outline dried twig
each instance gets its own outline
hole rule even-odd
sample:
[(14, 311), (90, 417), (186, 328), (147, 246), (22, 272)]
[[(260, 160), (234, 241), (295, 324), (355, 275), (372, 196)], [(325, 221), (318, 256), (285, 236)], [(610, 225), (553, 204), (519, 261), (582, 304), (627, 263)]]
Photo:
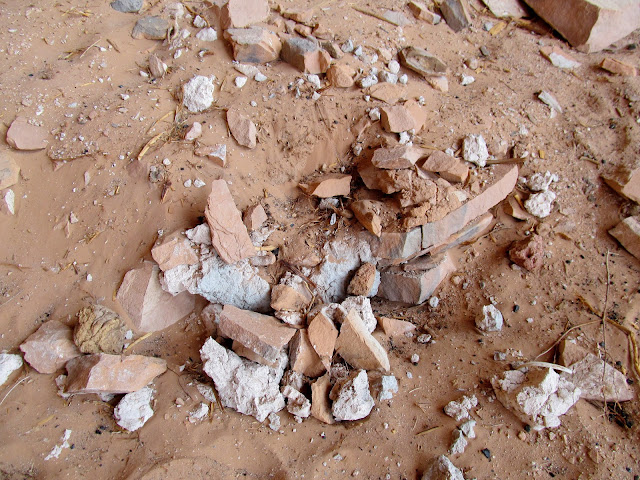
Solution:
[(13, 386), (7, 393), (0, 402), (0, 405), (4, 404), (3, 403), (12, 391), (20, 384), (31, 378), (30, 377), (29, 374), (15, 383)]

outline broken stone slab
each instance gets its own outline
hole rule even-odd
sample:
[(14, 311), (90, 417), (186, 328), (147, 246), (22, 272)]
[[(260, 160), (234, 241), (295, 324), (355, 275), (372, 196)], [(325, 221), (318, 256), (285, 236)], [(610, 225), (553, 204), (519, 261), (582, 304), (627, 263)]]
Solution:
[(343, 322), (348, 315), (349, 312), (355, 311), (364, 324), (368, 332), (370, 333), (374, 331), (377, 325), (377, 321), (372, 309), (370, 299), (364, 296), (349, 296), (340, 304), (340, 308), (336, 310), (334, 318), (339, 322)]
[(322, 309), (309, 320), (309, 323), (307, 331), (309, 342), (319, 357), (326, 370), (330, 369), (336, 342), (338, 336), (338, 332), (332, 319), (327, 316)]
[(380, 237), (382, 233), (382, 229), (381, 218), (379, 214), (383, 206), (382, 202), (371, 200), (360, 200), (351, 203), (349, 207), (359, 222), (364, 227), (370, 232), (377, 237)]
[(540, 54), (552, 63), (555, 67), (563, 69), (573, 69), (578, 67), (582, 64), (576, 60), (568, 54), (564, 52), (558, 47), (551, 47), (547, 46), (540, 49)]
[(195, 156), (205, 156), (211, 160), (216, 164), (221, 167), (225, 167), (227, 159), (227, 149), (225, 144), (217, 144), (213, 146), (198, 146), (194, 151)]
[(307, 418), (311, 415), (311, 402), (300, 392), (289, 385), (282, 387), (281, 391), (287, 401), (287, 411), (301, 421), (302, 419)]
[(482, 135), (471, 134), (466, 136), (463, 141), (463, 157), (465, 161), (472, 163), (480, 167), (485, 167), (489, 155), (486, 143)]
[(72, 329), (64, 324), (56, 320), (50, 320), (42, 325), (19, 346), (24, 355), (24, 360), (39, 373), (47, 374), (54, 373), (65, 365), (68, 361), (81, 355), (73, 340), (73, 336)]
[(458, 400), (449, 402), (444, 408), (444, 413), (458, 421), (469, 419), (472, 410), (477, 407), (478, 401), (476, 395), (464, 396)]
[(445, 254), (429, 269), (421, 271), (406, 271), (399, 267), (392, 267), (381, 273), (381, 282), (378, 294), (378, 297), (384, 298), (388, 300), (401, 302), (416, 305), (421, 304), (427, 300), (446, 277), (456, 269), (455, 262)]
[(127, 334), (127, 330), (126, 326), (120, 317), (112, 310), (104, 306), (96, 304), (91, 305), (83, 308), (78, 312), (78, 323), (74, 329), (73, 340), (76, 345), (82, 353), (101, 353), (118, 354), (122, 353), (126, 341)]
[(153, 262), (145, 261), (142, 266), (127, 272), (119, 289), (116, 298), (123, 308), (128, 314), (135, 329), (143, 333), (161, 330), (177, 322), (192, 312), (195, 307), (195, 297), (185, 292), (174, 295), (166, 292), (162, 289), (158, 275), (160, 270)]
[(343, 321), (338, 338), (336, 342), (336, 351), (347, 363), (353, 367), (368, 370), (380, 370), (389, 371), (390, 367), (389, 360), (386, 352), (380, 343), (373, 337), (360, 317), (353, 309)]
[(538, 94), (538, 98), (545, 104), (551, 108), (554, 112), (563, 113), (563, 109), (555, 97), (549, 92), (543, 90)]
[(274, 361), (270, 361), (261, 356), (249, 348), (246, 347), (241, 343), (235, 340), (233, 340), (231, 349), (234, 353), (251, 361), (257, 363), (273, 368), (277, 368), (280, 361), (280, 357)]
[(419, 166), (424, 171), (436, 173), (444, 179), (450, 182), (463, 183), (467, 180), (469, 173), (469, 167), (460, 160), (441, 151), (435, 151)]
[(395, 376), (391, 375), (383, 375), (380, 379), (378, 399), (380, 401), (391, 400), (394, 394), (398, 392), (399, 388), (397, 380)]
[(354, 86), (354, 79), (356, 72), (351, 66), (347, 65), (338, 64), (334, 64), (328, 68), (326, 73), (327, 79), (332, 86), (340, 88), (348, 88)]
[[(371, 161), (375, 167), (383, 169), (405, 169), (413, 167), (419, 159), (423, 157), (425, 153), (423, 149), (408, 145), (391, 147), (383, 147), (376, 149)], [(385, 111), (384, 107), (381, 111)], [(396, 107), (388, 107), (391, 108), (398, 108)]]
[(238, 28), (243, 28), (253, 24), (265, 21), (268, 17), (270, 10), (268, 0), (230, 0), (221, 8), (220, 18), (221, 24), (223, 29)]
[(183, 85), (183, 105), (192, 113), (198, 113), (207, 109), (213, 104), (213, 94), (215, 86), (210, 78), (200, 75), (195, 75), (190, 81)]
[(327, 369), (324, 363), (312, 344), (307, 329), (300, 329), (295, 334), (289, 346), (289, 354), (291, 369), (304, 375), (310, 378), (315, 378), (321, 376)]
[(386, 106), (380, 108), (381, 118), (381, 123), (383, 127), (387, 132), (398, 133), (415, 129), (416, 124), (412, 115), (404, 106)]
[(513, 242), (510, 247), (508, 254), (511, 261), (523, 268), (529, 271), (534, 271), (540, 268), (544, 261), (544, 256), (545, 252), (544, 247), (544, 239), (539, 234), (534, 234), (529, 237), (522, 240)]
[(311, 408), (311, 415), (320, 421), (327, 424), (334, 424), (335, 422), (332, 412), (331, 403), (329, 396), (332, 388), (329, 372), (311, 384), (312, 399)]
[(40, 150), (46, 148), (48, 144), (47, 133), (43, 127), (37, 126), (30, 123), (26, 117), (19, 116), (14, 119), (6, 133), (6, 142), (15, 149), (20, 150)]
[(384, 317), (379, 317), (378, 321), (382, 328), (385, 334), (390, 338), (411, 335), (416, 331), (416, 326), (410, 322), (405, 321), (392, 318)]
[(619, 194), (640, 204), (640, 161), (634, 163), (622, 163), (615, 166), (612, 170), (605, 172), (602, 176), (606, 183)]
[(261, 228), (268, 218), (263, 206), (261, 204), (257, 204), (247, 208), (243, 215), (243, 222), (249, 231), (255, 231)]
[(278, 59), (282, 48), (282, 44), (278, 36), (269, 30), (261, 27), (252, 27), (248, 28), (235, 28), (229, 29), (224, 32), (224, 38), (232, 45), (234, 60), (238, 62), (257, 63), (262, 64), (274, 61)]
[(636, 67), (627, 63), (614, 59), (609, 58), (605, 58), (600, 64), (600, 68), (614, 74), (624, 76), (638, 76), (638, 71)]
[(375, 99), (380, 100), (390, 105), (393, 105), (406, 98), (407, 92), (406, 88), (400, 85), (383, 82), (370, 87), (368, 92), (371, 97)]
[(318, 180), (309, 184), (299, 184), (300, 188), (307, 194), (321, 198), (328, 198), (338, 196), (348, 196), (350, 192), (351, 179), (351, 175), (334, 173), (330, 174), (326, 174)]
[(274, 286), (271, 297), (271, 307), (275, 310), (305, 311), (310, 305), (313, 300), (313, 294), (305, 279), (298, 275), (293, 274), (287, 271), (281, 278), (278, 285)]
[(467, 9), (465, 0), (445, 0), (439, 4), (440, 11), (448, 26), (456, 33), (468, 27), (471, 22)]
[(289, 342), (297, 331), (284, 325), (274, 317), (238, 308), (232, 305), (224, 305), (221, 314), (219, 315), (218, 332), (221, 335), (239, 342), (270, 362), (276, 361), (279, 357), (281, 351)]
[(124, 13), (136, 13), (142, 8), (143, 4), (143, 0), (116, 0), (110, 3), (111, 8), (119, 12)]
[(502, 330), (503, 324), (503, 315), (494, 305), (490, 304), (482, 307), (482, 312), (476, 317), (475, 324), (478, 329), (484, 332), (494, 332)]
[(367, 372), (363, 369), (352, 372), (346, 380), (336, 383), (330, 393), (330, 398), (333, 400), (332, 411), (334, 419), (338, 421), (349, 421), (358, 420), (367, 417), (370, 413), (374, 406), (374, 400), (370, 393)]
[(559, 2), (552, 0), (524, 0), (528, 5), (543, 19), (564, 37), (574, 47), (581, 51), (589, 53), (600, 51), (631, 33), (640, 27), (640, 11), (636, 1), (622, 0), (612, 0), (605, 2), (597, 0), (570, 0)]
[(12, 374), (14, 372), (19, 369), (23, 366), (23, 361), (21, 356), (16, 354), (0, 353), (0, 386), (4, 385), (9, 378)]
[(243, 359), (231, 351), (218, 344), (213, 338), (209, 338), (204, 344), (200, 351), (205, 373), (213, 380), (221, 402), (223, 406), (232, 408), (243, 414), (254, 416), (260, 422), (264, 421), (270, 413), (276, 413), (285, 407), (284, 398), (280, 392), (279, 384), (288, 360), (285, 354), (282, 354), (281, 361), (277, 369), (262, 365)]
[(482, 0), (484, 4), (488, 7), (492, 14), (498, 18), (509, 18), (518, 19), (529, 15), (523, 3), (519, 0)]
[(572, 368), (572, 374), (564, 372), (559, 375), (570, 381), (580, 389), (581, 393), (580, 398), (587, 400), (592, 400), (604, 402), (621, 402), (633, 400), (635, 396), (633, 388), (628, 384), (625, 375), (609, 364), (592, 353), (578, 345), (574, 340), (565, 340), (559, 346), (560, 364)]
[(366, 262), (358, 269), (349, 284), (346, 292), (350, 295), (355, 296), (374, 297), (377, 293), (380, 282), (380, 273), (372, 263)]
[(426, 249), (442, 243), (449, 237), (460, 230), (471, 221), (486, 212), (505, 198), (512, 190), (518, 181), (518, 167), (514, 165), (500, 165), (495, 167), (494, 174), (498, 180), (487, 188), (481, 193), (447, 215), (442, 219), (422, 226), (422, 248)]
[(153, 398), (153, 389), (149, 387), (145, 387), (137, 391), (126, 394), (120, 401), (114, 410), (114, 418), (119, 426), (131, 432), (138, 430), (153, 416), (154, 412), (151, 405)]
[(247, 147), (251, 149), (255, 148), (257, 144), (257, 130), (255, 125), (247, 116), (240, 114), (236, 109), (229, 109), (226, 114), (227, 124), (232, 135), (239, 145)]
[(404, 27), (412, 23), (403, 13), (390, 10), (384, 10), (381, 16), (384, 20), (396, 26), (400, 27)]
[(141, 355), (112, 355), (103, 353), (86, 355), (74, 358), (66, 363), (67, 375), (65, 393), (71, 394), (76, 393), (81, 394), (100, 393), (118, 394), (135, 392), (146, 386), (156, 377), (165, 372), (167, 368), (165, 360)]
[(202, 124), (198, 122), (193, 122), (192, 126), (189, 128), (184, 137), (185, 141), (190, 142), (195, 140), (199, 138), (202, 134)]
[(163, 40), (167, 37), (167, 35), (169, 24), (166, 20), (159, 16), (144, 16), (137, 20), (131, 34), (134, 39)]
[(493, 222), (494, 218), (492, 214), (488, 212), (477, 219), (471, 222), (458, 232), (454, 234), (441, 244), (422, 251), (421, 254), (423, 255), (428, 253), (434, 257), (458, 245), (474, 241), (487, 231)]
[(420, 480), (465, 480), (462, 471), (458, 468), (444, 455), (440, 455), (430, 463)]
[(160, 268), (163, 272), (172, 269), (179, 265), (193, 265), (198, 263), (199, 259), (198, 255), (196, 251), (189, 240), (183, 232), (180, 230), (168, 235), (159, 237), (151, 251), (152, 256)]
[(310, 40), (296, 37), (289, 37), (283, 42), (281, 53), (282, 60), (288, 63), (304, 73), (315, 74), (326, 73), (331, 63), (331, 56), (324, 50), (318, 47), (316, 43)]
[(609, 233), (630, 253), (640, 261), (640, 216), (632, 216), (623, 220), (613, 228), (609, 230)]
[(511, 370), (503, 372), (502, 375), (493, 377), (491, 382), (498, 400), (524, 422), (531, 425), (534, 430), (542, 430), (546, 428), (557, 428), (560, 424), (559, 417), (563, 415), (579, 400), (581, 393), (580, 389), (567, 379), (560, 376), (550, 368), (546, 369), (531, 368), (527, 373), (519, 370)]
[(19, 181), (20, 168), (7, 151), (2, 151), (0, 154), (0, 190), (3, 190), (12, 186)]
[(371, 237), (371, 249), (374, 256), (379, 259), (387, 260), (393, 263), (399, 262), (416, 254), (421, 251), (422, 237), (422, 233), (420, 228), (416, 228), (407, 232), (382, 232), (379, 238)]
[(430, 24), (435, 25), (441, 22), (441, 16), (435, 13), (430, 11), (427, 6), (420, 2), (416, 1), (410, 1), (408, 4), (408, 8), (417, 19), (425, 21)]

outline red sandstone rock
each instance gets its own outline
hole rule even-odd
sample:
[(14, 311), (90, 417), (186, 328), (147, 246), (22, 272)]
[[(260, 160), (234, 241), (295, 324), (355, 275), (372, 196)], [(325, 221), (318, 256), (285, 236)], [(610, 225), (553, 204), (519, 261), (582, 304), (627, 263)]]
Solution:
[(37, 372), (47, 374), (54, 373), (61, 368), (70, 360), (81, 355), (73, 340), (73, 333), (71, 328), (56, 320), (50, 320), (42, 325), (37, 331), (30, 335), (20, 347), (25, 359)]
[(47, 133), (43, 127), (31, 125), (25, 117), (19, 116), (11, 123), (6, 135), (6, 140), (9, 145), (18, 150), (40, 150), (45, 148), (48, 144), (47, 137)]
[(310, 40), (294, 37), (290, 37), (285, 40), (282, 46), (281, 55), (282, 59), (304, 73), (316, 74), (325, 73), (331, 64), (331, 58), (328, 52), (318, 47), (316, 43)]
[(356, 73), (354, 69), (348, 65), (334, 64), (326, 71), (327, 78), (331, 85), (335, 87), (342, 88), (348, 88), (354, 85), (354, 77)]
[(458, 159), (440, 151), (436, 151), (431, 154), (420, 166), (424, 171), (438, 173), (441, 177), (450, 182), (462, 183), (465, 182), (468, 177), (469, 169), (468, 165)]
[(327, 424), (335, 424), (331, 409), (331, 403), (329, 396), (332, 386), (330, 380), (330, 375), (327, 373), (311, 384), (312, 396), (312, 401), (311, 414), (320, 421)]
[(618, 240), (623, 247), (639, 260), (640, 260), (640, 216), (630, 217), (625, 219), (609, 231), (610, 234)]
[(385, 106), (380, 109), (381, 115), (381, 123), (383, 127), (387, 132), (398, 133), (414, 129), (416, 125), (413, 117), (409, 111), (403, 106)]
[(378, 237), (380, 237), (382, 233), (382, 228), (378, 205), (380, 202), (369, 200), (361, 200), (351, 203), (350, 208), (360, 223), (369, 231)]
[(371, 297), (376, 294), (379, 281), (379, 275), (374, 264), (366, 262), (356, 272), (349, 284), (347, 291), (348, 294), (354, 296), (360, 296)]
[(220, 18), (222, 29), (237, 28), (243, 28), (255, 23), (265, 21), (268, 17), (270, 11), (269, 7), (268, 0), (229, 0), (222, 8)]
[(336, 342), (336, 351), (351, 367), (367, 370), (380, 370), (389, 371), (390, 367), (388, 356), (384, 349), (380, 344), (368, 331), (364, 323), (358, 314), (352, 309), (343, 321), (338, 338)]
[(425, 152), (421, 149), (417, 147), (405, 145), (399, 145), (401, 146), (389, 147), (383, 147), (376, 149), (372, 158), (371, 162), (375, 167), (383, 169), (405, 169), (413, 167), (418, 160), (423, 157)]
[(240, 145), (245, 146), (251, 149), (255, 148), (257, 144), (257, 130), (255, 124), (247, 117), (241, 114), (237, 111), (233, 109), (229, 109), (226, 116), (229, 129), (234, 138)]
[(243, 222), (249, 231), (254, 231), (260, 229), (262, 226), (268, 219), (267, 215), (264, 209), (261, 204), (256, 204), (246, 209), (243, 216)]
[(336, 340), (338, 336), (338, 331), (335, 327), (333, 321), (320, 311), (310, 320), (308, 328), (308, 335), (310, 343), (322, 362), (325, 368), (329, 371), (335, 347)]
[(415, 332), (416, 326), (409, 322), (401, 320), (385, 317), (379, 317), (378, 321), (381, 325), (384, 332), (389, 338), (400, 336), (404, 336), (408, 333)]
[(289, 354), (291, 369), (304, 375), (311, 378), (315, 378), (320, 376), (327, 370), (323, 362), (311, 344), (308, 333), (306, 329), (300, 329), (294, 336), (289, 346)]
[(179, 265), (193, 265), (198, 263), (199, 259), (197, 254), (190, 242), (182, 231), (177, 231), (172, 234), (160, 237), (151, 251), (152, 256), (162, 271), (167, 271)]
[(602, 175), (602, 176), (606, 183), (618, 193), (636, 202), (640, 203), (640, 162), (636, 162), (632, 164), (624, 163), (618, 165), (612, 170)]
[(337, 196), (348, 196), (350, 192), (351, 176), (343, 174), (327, 174), (317, 181), (310, 184), (300, 184), (300, 188), (307, 194), (322, 198), (327, 198)]
[(224, 31), (224, 38), (232, 45), (234, 60), (244, 63), (266, 63), (274, 61), (278, 59), (282, 48), (282, 44), (278, 36), (274, 33), (262, 27), (252, 27), (248, 28), (235, 28)]
[(614, 59), (609, 58), (605, 58), (600, 65), (601, 68), (611, 73), (624, 76), (637, 76), (638, 72), (636, 67), (627, 63)]

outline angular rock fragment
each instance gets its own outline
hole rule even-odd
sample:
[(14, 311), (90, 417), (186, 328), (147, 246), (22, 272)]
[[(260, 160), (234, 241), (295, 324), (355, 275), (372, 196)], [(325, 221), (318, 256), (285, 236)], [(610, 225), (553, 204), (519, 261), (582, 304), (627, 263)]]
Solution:
[(383, 127), (387, 132), (398, 133), (415, 129), (416, 125), (413, 117), (409, 111), (403, 106), (385, 106), (380, 109), (381, 115), (381, 123)]
[(581, 64), (568, 54), (564, 52), (558, 47), (543, 47), (540, 51), (542, 55), (550, 61), (555, 67), (565, 69), (571, 69), (579, 67)]
[(403, 190), (411, 192), (413, 188), (414, 173), (409, 169), (393, 169), (389, 170), (379, 169), (374, 166), (369, 162), (362, 162), (358, 167), (358, 172), (363, 181), (368, 189), (379, 190), (386, 194), (392, 194)]
[(284, 386), (282, 389), (282, 394), (287, 398), (287, 411), (299, 419), (308, 418), (311, 414), (311, 402), (299, 391), (289, 386)]
[(282, 59), (304, 73), (315, 74), (325, 73), (331, 64), (331, 56), (324, 50), (319, 48), (316, 43), (310, 40), (294, 37), (290, 37), (285, 40), (282, 46), (281, 55)]
[(463, 157), (465, 161), (476, 164), (479, 167), (485, 167), (489, 155), (486, 143), (482, 135), (471, 134), (465, 137), (463, 141)]
[(545, 104), (550, 107), (553, 114), (555, 110), (555, 112), (562, 113), (563, 109), (555, 97), (550, 92), (542, 90), (538, 95), (538, 98)]
[(634, 163), (622, 163), (616, 166), (611, 170), (603, 174), (602, 177), (609, 186), (618, 193), (640, 204), (640, 161)]
[(332, 86), (340, 88), (348, 88), (354, 85), (354, 78), (356, 71), (351, 67), (347, 65), (335, 64), (328, 68), (326, 73), (327, 79)]
[(227, 149), (225, 144), (217, 144), (213, 146), (200, 146), (193, 151), (196, 156), (206, 156), (216, 164), (221, 167), (225, 167), (227, 158)]
[(291, 369), (304, 375), (311, 378), (315, 378), (320, 376), (327, 370), (322, 360), (314, 348), (310, 340), (309, 335), (306, 329), (302, 329), (297, 331), (290, 344), (289, 349), (289, 353)]
[(282, 44), (278, 36), (272, 32), (262, 27), (252, 27), (248, 28), (235, 28), (226, 30), (223, 37), (232, 45), (234, 59), (238, 62), (258, 63), (262, 64), (274, 61), (278, 59), (282, 48)]
[(280, 356), (274, 361), (270, 361), (261, 356), (251, 349), (246, 347), (241, 343), (236, 340), (233, 340), (231, 348), (233, 352), (240, 356), (252, 361), (253, 362), (273, 368), (277, 368), (280, 362)]
[(279, 284), (273, 287), (271, 298), (271, 307), (277, 311), (297, 311), (301, 312), (306, 310), (309, 306), (313, 299), (313, 295), (306, 282), (302, 277), (287, 272), (280, 280)]
[(388, 260), (392, 262), (398, 262), (414, 255), (421, 250), (422, 238), (421, 228), (416, 228), (407, 232), (382, 232), (378, 240), (372, 238), (371, 245), (372, 253), (379, 259)]
[(465, 480), (462, 471), (458, 468), (444, 455), (441, 455), (432, 461), (420, 480)]
[(255, 231), (261, 228), (264, 223), (268, 220), (268, 218), (263, 206), (260, 204), (256, 204), (246, 209), (243, 215), (243, 222), (249, 231)]
[(428, 249), (423, 253), (428, 253), (434, 257), (458, 245), (473, 242), (479, 238), (482, 234), (486, 233), (493, 222), (494, 218), (492, 214), (488, 212), (477, 219), (469, 223), (462, 229), (450, 237), (441, 244)]
[(229, 0), (221, 9), (220, 21), (223, 29), (238, 28), (243, 28), (255, 23), (263, 22), (267, 19), (270, 11), (268, 1), (266, 0)]
[(202, 134), (202, 125), (198, 122), (193, 122), (192, 126), (188, 129), (184, 137), (185, 141), (190, 142), (195, 140), (199, 138)]
[(509, 250), (509, 257), (511, 261), (525, 269), (530, 271), (534, 271), (540, 268), (544, 261), (544, 239), (539, 235), (535, 234), (522, 240), (513, 242)]
[[(423, 157), (425, 152), (421, 149), (413, 146), (403, 145), (404, 146), (388, 147), (383, 147), (376, 149), (371, 161), (375, 167), (383, 169), (405, 169), (413, 167), (419, 159)], [(383, 107), (382, 112), (386, 111)], [(397, 107), (389, 107), (393, 108)]]
[(20, 355), (4, 353), (0, 353), (0, 386), (4, 385), (13, 372), (14, 372), (22, 367), (23, 363), (22, 357)]
[(153, 397), (153, 389), (149, 387), (145, 387), (137, 391), (126, 394), (120, 401), (114, 410), (114, 418), (119, 426), (131, 432), (140, 429), (154, 414), (151, 404)]
[(328, 198), (338, 196), (348, 196), (350, 192), (351, 179), (351, 175), (341, 174), (328, 174), (323, 176), (319, 180), (309, 184), (300, 184), (300, 188), (307, 194), (321, 198)]
[(384, 317), (379, 317), (378, 320), (384, 332), (387, 336), (391, 338), (401, 336), (405, 336), (412, 333), (416, 331), (416, 326), (409, 322), (392, 318)]
[(469, 173), (469, 167), (460, 160), (443, 152), (437, 151), (431, 154), (420, 166), (420, 168), (428, 172), (436, 173), (449, 182), (463, 183), (467, 180)]
[(390, 105), (393, 105), (405, 98), (406, 92), (406, 88), (399, 85), (384, 82), (375, 85), (369, 88), (369, 95), (373, 98), (380, 100)]
[(380, 344), (369, 332), (363, 321), (357, 313), (352, 310), (343, 321), (338, 338), (336, 342), (336, 352), (348, 363), (355, 368), (359, 368), (367, 370), (379, 370), (389, 371), (390, 366), (388, 357), (386, 352)]
[(332, 386), (330, 380), (330, 374), (328, 373), (311, 383), (312, 400), (311, 411), (311, 415), (320, 421), (327, 424), (331, 424), (335, 423), (331, 408), (331, 402), (329, 397)]
[(441, 13), (447, 24), (454, 32), (458, 32), (470, 25), (471, 21), (464, 0), (445, 0), (439, 4)]
[(599, 67), (611, 73), (624, 76), (637, 76), (638, 72), (637, 68), (627, 63), (614, 59), (608, 58), (604, 58)]
[(544, 192), (533, 194), (524, 202), (525, 209), (531, 214), (540, 218), (544, 218), (550, 215), (553, 208), (553, 205), (557, 195), (551, 191), (544, 191)]
[(322, 309), (310, 319), (307, 331), (309, 341), (322, 363), (326, 370), (330, 369), (336, 342), (338, 336), (338, 332), (332, 319), (327, 316)]
[(478, 329), (484, 332), (493, 332), (502, 330), (503, 324), (503, 315), (494, 305), (490, 304), (482, 307), (482, 313), (478, 315), (475, 321), (475, 324)]
[(139, 355), (128, 355), (92, 354), (74, 358), (66, 363), (67, 375), (65, 393), (77, 393), (81, 394), (96, 393), (108, 393), (112, 394), (129, 393), (137, 391), (149, 384), (154, 378), (166, 371), (166, 361), (161, 359)]
[(369, 381), (365, 370), (353, 371), (345, 381), (337, 383), (332, 389), (329, 396), (333, 400), (332, 411), (334, 419), (338, 421), (353, 420), (358, 420), (367, 417), (370, 413), (374, 405), (374, 401), (369, 391)]
[(368, 332), (373, 332), (377, 325), (377, 321), (372, 309), (370, 299), (363, 296), (349, 296), (340, 304), (340, 308), (335, 311), (335, 319), (342, 323), (351, 311), (355, 311), (364, 324)]
[(144, 16), (137, 20), (131, 34), (134, 39), (162, 40), (166, 38), (169, 24), (166, 20), (159, 16)]
[(111, 8), (119, 12), (124, 13), (136, 13), (142, 8), (143, 4), (143, 0), (116, 0), (110, 3)]
[(20, 350), (23, 352), (25, 361), (38, 372), (46, 374), (54, 373), (65, 365), (70, 360), (81, 355), (72, 338), (72, 329), (64, 324), (56, 320), (50, 320), (42, 325), (39, 329), (28, 337), (20, 346)]
[(628, 217), (622, 221), (616, 226), (608, 231), (610, 234), (617, 239), (624, 248), (635, 257), (640, 260), (640, 216), (636, 216), (634, 217)]
[(151, 54), (148, 61), (149, 66), (149, 70), (153, 79), (162, 78), (166, 74), (168, 67), (156, 54)]
[(380, 380), (380, 391), (378, 397), (379, 401), (391, 400), (394, 394), (398, 392), (398, 383), (396, 377), (392, 375), (383, 375)]
[(6, 142), (15, 149), (20, 150), (39, 150), (44, 149), (48, 145), (47, 134), (44, 128), (39, 126), (33, 125), (24, 117), (19, 116), (14, 119), (6, 133)]
[(524, 17), (528, 15), (526, 8), (520, 0), (483, 0), (483, 3), (488, 7), (492, 14), (498, 18), (511, 18), (516, 19)]
[(217, 40), (218, 36), (217, 35), (217, 31), (214, 29), (210, 27), (206, 28), (204, 28), (199, 31), (196, 35), (196, 39), (206, 42), (211, 42)]
[(182, 231), (177, 231), (172, 234), (160, 237), (154, 246), (151, 251), (152, 256), (162, 271), (167, 271), (179, 265), (193, 265), (198, 263), (199, 259), (198, 255), (191, 243)]
[(409, 9), (417, 19), (426, 21), (428, 23), (434, 25), (438, 24), (441, 20), (441, 16), (435, 13), (430, 11), (427, 6), (420, 2), (413, 0), (408, 3)]
[(247, 117), (241, 114), (236, 109), (228, 109), (226, 117), (228, 126), (230, 131), (234, 138), (240, 145), (245, 146), (251, 149), (255, 148), (257, 144), (257, 130), (255, 124)]
[(197, 113), (208, 109), (213, 104), (213, 94), (215, 87), (212, 80), (210, 78), (200, 75), (198, 75), (193, 77), (190, 81), (183, 85), (183, 105), (192, 113)]
[(127, 330), (126, 326), (122, 320), (113, 310), (101, 305), (94, 304), (81, 309), (78, 313), (78, 323), (75, 328), (73, 338), (76, 345), (82, 353), (101, 353), (118, 354), (122, 353), (126, 340)]
[(360, 267), (350, 282), (347, 290), (347, 294), (355, 296), (374, 297), (377, 293), (380, 282), (380, 273), (376, 268), (374, 264), (366, 262)]
[(452, 442), (449, 448), (449, 455), (458, 455), (463, 453), (466, 448), (468, 444), (467, 440), (460, 429), (455, 429), (453, 433), (453, 437)]
[(469, 397), (465, 395), (457, 401), (452, 401), (447, 404), (444, 408), (444, 413), (458, 421), (464, 420), (470, 418), (470, 414), (472, 409), (474, 409), (478, 404), (477, 396), (473, 395)]
[(0, 152), (0, 190), (3, 190), (16, 184), (19, 179), (20, 168), (16, 162), (9, 155), (7, 151)]
[(360, 223), (370, 232), (377, 237), (380, 237), (382, 233), (382, 228), (381, 219), (379, 213), (382, 206), (382, 202), (370, 200), (360, 200), (351, 203), (350, 208)]

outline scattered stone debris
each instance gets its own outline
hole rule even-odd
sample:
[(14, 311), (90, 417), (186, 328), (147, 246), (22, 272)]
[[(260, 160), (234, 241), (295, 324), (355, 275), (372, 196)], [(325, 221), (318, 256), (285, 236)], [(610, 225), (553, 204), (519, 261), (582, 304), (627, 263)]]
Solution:
[(73, 333), (71, 328), (64, 324), (56, 320), (50, 320), (42, 325), (37, 331), (30, 335), (20, 347), (21, 351), (23, 352), (25, 361), (38, 372), (47, 374), (54, 373), (63, 367), (68, 361), (81, 355), (73, 340)]
[(528, 16), (528, 12), (520, 0), (482, 0), (484, 4), (488, 7), (492, 14), (498, 18), (511, 18), (516, 19)]
[(531, 195), (524, 203), (525, 209), (531, 214), (540, 218), (544, 218), (550, 215), (553, 208), (553, 205), (556, 198), (556, 194), (550, 190)]
[(196, 35), (196, 39), (207, 42), (211, 42), (217, 40), (218, 36), (216, 30), (210, 27), (206, 28), (202, 28)]
[(4, 385), (4, 384), (12, 374), (14, 372), (19, 369), (23, 366), (23, 361), (20, 355), (4, 353), (0, 353), (0, 386)]
[(453, 433), (453, 437), (452, 442), (449, 448), (449, 455), (458, 455), (464, 453), (465, 450), (468, 444), (467, 440), (460, 429), (455, 429)]
[(345, 379), (336, 383), (330, 393), (330, 397), (333, 401), (332, 412), (334, 419), (340, 421), (349, 421), (358, 420), (367, 417), (374, 406), (374, 401), (369, 391), (369, 383), (367, 374), (365, 370), (355, 370)]
[(125, 395), (114, 409), (114, 418), (119, 426), (131, 432), (138, 430), (153, 416), (154, 412), (151, 405), (153, 398), (153, 389), (147, 386), (137, 391)]
[(410, 1), (408, 4), (409, 9), (417, 19), (425, 21), (430, 24), (435, 25), (439, 24), (441, 20), (441, 16), (429, 10), (427, 6), (420, 2), (416, 1)]
[(455, 466), (445, 455), (441, 455), (430, 463), (427, 469), (420, 480), (465, 480), (462, 471)]
[(630, 253), (635, 257), (640, 260), (640, 216), (632, 216), (624, 219), (613, 228), (609, 230), (609, 233)]
[(215, 87), (211, 78), (200, 75), (195, 76), (183, 86), (183, 105), (192, 113), (197, 113), (208, 109), (213, 103), (213, 95)]
[(483, 332), (494, 332), (502, 330), (503, 322), (503, 315), (494, 305), (490, 304), (489, 305), (483, 306), (481, 314), (476, 318), (476, 327)]
[(280, 416), (276, 413), (275, 412), (271, 412), (267, 417), (269, 422), (268, 425), (270, 429), (277, 432), (280, 428), (281, 424)]
[(331, 57), (328, 52), (318, 47), (316, 43), (310, 40), (294, 37), (289, 37), (283, 42), (281, 54), (282, 59), (304, 73), (315, 74), (326, 73), (331, 63)]
[(74, 330), (73, 340), (82, 353), (101, 353), (118, 354), (122, 353), (127, 337), (128, 331), (125, 324), (117, 314), (112, 310), (104, 306), (95, 303), (80, 310), (78, 314), (78, 323)]
[(166, 20), (159, 16), (145, 16), (138, 19), (132, 31), (132, 37), (135, 39), (162, 40), (166, 39), (169, 24)]
[(534, 271), (538, 269), (542, 266), (545, 257), (544, 242), (543, 237), (537, 234), (534, 234), (529, 237), (512, 243), (508, 252), (510, 260), (521, 267), (529, 271)]
[(421, 48), (410, 46), (401, 50), (398, 55), (400, 61), (402, 65), (420, 74), (426, 78), (433, 77), (441, 77), (446, 75), (448, 71), (447, 65), (438, 58)]
[(167, 64), (162, 61), (157, 55), (153, 54), (149, 56), (148, 65), (149, 63), (149, 70), (151, 74), (152, 78), (156, 79), (164, 77), (168, 69)]
[(6, 142), (15, 149), (20, 150), (40, 150), (46, 148), (48, 144), (47, 134), (44, 128), (30, 123), (28, 119), (19, 115), (14, 119), (6, 133)]
[(469, 396), (463, 396), (460, 400), (456, 401), (452, 401), (447, 404), (444, 408), (444, 413), (453, 418), (457, 421), (465, 420), (470, 418), (471, 410), (475, 408), (478, 404), (478, 401), (475, 395)]
[(216, 164), (221, 167), (225, 167), (227, 160), (227, 148), (225, 144), (217, 144), (213, 146), (204, 146), (204, 145), (197, 147), (194, 151), (195, 156), (204, 156), (210, 159)]
[(391, 400), (394, 394), (398, 392), (399, 389), (397, 379), (394, 375), (382, 375), (380, 382), (380, 391), (378, 397), (379, 401)]

